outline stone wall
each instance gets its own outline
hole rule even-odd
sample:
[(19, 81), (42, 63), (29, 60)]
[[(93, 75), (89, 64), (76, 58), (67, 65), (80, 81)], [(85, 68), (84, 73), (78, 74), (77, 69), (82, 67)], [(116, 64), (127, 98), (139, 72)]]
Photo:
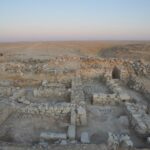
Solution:
[(150, 90), (145, 88), (144, 84), (142, 82), (138, 82), (140, 81), (135, 77), (137, 76), (131, 76), (128, 80), (127, 84), (129, 87), (129, 88), (133, 89), (138, 92), (139, 92), (145, 96), (150, 103)]
[(131, 65), (134, 70), (136, 75), (141, 75), (144, 76), (142, 75), (146, 76), (150, 75), (150, 64), (148, 64), (141, 60), (139, 60), (131, 62)]
[(88, 58), (81, 58), (81, 74), (84, 76), (86, 76), (90, 78), (93, 76), (93, 77), (99, 75), (107, 74), (111, 79), (112, 77), (112, 73), (114, 68), (117, 67), (120, 71), (120, 77), (123, 81), (124, 80), (132, 73), (134, 73), (134, 71), (130, 64), (129, 63), (129, 62), (122, 59), (110, 59), (98, 58), (94, 58), (90, 57)]
[(143, 137), (148, 137), (150, 134), (150, 116), (145, 112), (147, 112), (147, 108), (146, 107), (139, 104), (130, 103), (126, 103), (125, 106), (128, 117), (131, 125), (138, 135), (142, 136)]
[(109, 89), (111, 92), (111, 94), (95, 93), (93, 93), (93, 102), (94, 106), (96, 104), (104, 105), (113, 104), (118, 104), (123, 103), (127, 101), (131, 101), (132, 100), (130, 96), (126, 93), (123, 90), (119, 85), (119, 79), (112, 79), (108, 76), (106, 75), (108, 74), (104, 74), (104, 76), (102, 76), (102, 80), (104, 81), (106, 85)]
[(31, 104), (20, 108), (20, 109), (17, 110), (24, 113), (35, 114), (40, 115), (53, 116), (57, 116), (59, 117), (61, 115), (66, 115), (64, 116), (68, 115), (75, 106), (75, 105), (68, 103), (58, 103), (54, 104), (44, 103), (31, 103)]
[(5, 96), (3, 97), (8, 96), (12, 96), (14, 91), (15, 91), (15, 88), (11, 87), (0, 87), (0, 96)]
[[(28, 73), (39, 74), (43, 73), (44, 74), (48, 74), (52, 76), (59, 76), (58, 78), (65, 75), (65, 74), (73, 76), (77, 70), (79, 71), (81, 76), (85, 78), (88, 78), (95, 77), (104, 73), (105, 73), (109, 74), (110, 78), (112, 76), (112, 72), (115, 66), (116, 67), (121, 71), (121, 72), (120, 76), (122, 80), (124, 80), (129, 77), (129, 75), (136, 73), (137, 68), (141, 68), (141, 65), (137, 67), (134, 67), (136, 63), (131, 61), (120, 59), (109, 59), (90, 57), (71, 57), (63, 56), (65, 57), (50, 58), (52, 59), (44, 60), (45, 61), (39, 60), (30, 60), (26, 62), (20, 60), (15, 62), (0, 63), (0, 68), (3, 72), (20, 74), (22, 76)], [(77, 67), (73, 66), (72, 68), (67, 68), (63, 66), (67, 66), (65, 64), (69, 63), (72, 62), (79, 65), (75, 66)], [(144, 68), (148, 68), (146, 69), (142, 69), (147, 73), (149, 72), (148, 65), (143, 64)]]
[(102, 105), (117, 104), (122, 103), (123, 101), (123, 103), (127, 101), (130, 101), (131, 99), (129, 95), (128, 97), (128, 95), (124, 93), (120, 94), (114, 94), (116, 93), (112, 94), (105, 94), (101, 93), (97, 94), (98, 93), (94, 94), (93, 95), (93, 103), (94, 105), (98, 104)]
[[(72, 104), (76, 104), (77, 105), (74, 113), (77, 113), (75, 114), (76, 118), (76, 124), (79, 125), (86, 125), (87, 123), (87, 118), (86, 111), (85, 100), (83, 90), (81, 79), (80, 75), (78, 75), (74, 78), (73, 78), (72, 82), (71, 97), (71, 102)], [(72, 114), (74, 115), (73, 112)]]
[(63, 97), (67, 98), (69, 96), (70, 92), (71, 91), (69, 91), (64, 87), (44, 87), (40, 86), (42, 87), (36, 88), (34, 89), (33, 92), (34, 97), (45, 97), (56, 96)]

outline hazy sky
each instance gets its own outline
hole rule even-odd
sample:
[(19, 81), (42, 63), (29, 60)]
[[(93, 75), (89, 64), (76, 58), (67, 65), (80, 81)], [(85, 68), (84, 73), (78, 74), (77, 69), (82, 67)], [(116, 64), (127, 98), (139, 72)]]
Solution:
[(19, 41), (42, 40), (150, 40), (150, 0), (0, 0), (0, 41)]

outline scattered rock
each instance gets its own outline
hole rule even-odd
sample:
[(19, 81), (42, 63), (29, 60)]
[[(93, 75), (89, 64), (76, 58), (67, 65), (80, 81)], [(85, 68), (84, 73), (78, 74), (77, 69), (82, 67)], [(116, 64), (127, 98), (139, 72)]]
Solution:
[(65, 140), (61, 140), (60, 145), (67, 145), (67, 141)]
[(140, 106), (142, 105), (131, 103), (127, 103), (125, 104), (126, 108), (126, 109), (128, 116), (130, 122), (132, 127), (134, 127), (135, 131), (141, 136), (147, 137), (150, 133), (150, 117), (146, 112), (147, 108), (145, 107)]

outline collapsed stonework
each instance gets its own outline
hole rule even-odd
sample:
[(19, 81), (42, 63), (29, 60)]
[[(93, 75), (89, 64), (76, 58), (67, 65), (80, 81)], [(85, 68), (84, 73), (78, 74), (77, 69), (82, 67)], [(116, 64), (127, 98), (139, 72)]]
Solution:
[(112, 149), (115, 150), (119, 149), (119, 147), (120, 147), (124, 148), (129, 149), (133, 148), (133, 144), (129, 136), (125, 134), (118, 134), (110, 133), (109, 131), (108, 136), (108, 146), (110, 150)]
[(141, 136), (147, 137), (148, 138), (150, 134), (150, 116), (146, 113), (147, 109), (146, 107), (139, 105), (137, 104), (127, 103), (125, 104), (127, 113), (131, 124), (135, 131)]
[(136, 76), (131, 76), (128, 80), (127, 86), (128, 84), (129, 88), (133, 89), (138, 92), (142, 93), (147, 99), (149, 102), (150, 100), (150, 90), (145, 88), (144, 84), (141, 82), (140, 83)]

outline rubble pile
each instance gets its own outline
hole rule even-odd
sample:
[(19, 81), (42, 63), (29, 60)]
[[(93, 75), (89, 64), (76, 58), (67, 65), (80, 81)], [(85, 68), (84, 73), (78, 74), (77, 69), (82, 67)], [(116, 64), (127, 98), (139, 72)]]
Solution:
[(136, 75), (145, 75), (145, 76), (149, 74), (150, 74), (150, 65), (145, 63), (141, 60), (139, 60), (131, 62), (131, 64), (134, 70)]
[(125, 104), (126, 108), (126, 111), (128, 115), (129, 119), (130, 122), (133, 128), (137, 133), (138, 134), (141, 136), (146, 137), (150, 135), (150, 115), (146, 113), (147, 109), (145, 106), (138, 105), (138, 104), (131, 103), (127, 103)]
[(108, 135), (108, 142), (107, 140), (108, 144), (108, 148), (111, 150), (116, 150), (120, 148), (124, 148), (129, 149), (133, 148), (133, 143), (128, 135), (126, 134), (120, 133), (122, 134), (116, 134), (109, 132)]
[(144, 84), (142, 82), (138, 82), (140, 81), (135, 77), (137, 76), (132, 76), (128, 79), (128, 83), (127, 84), (129, 88), (134, 89), (134, 90), (143, 94), (144, 94), (144, 95), (150, 102), (150, 90), (145, 88)]

